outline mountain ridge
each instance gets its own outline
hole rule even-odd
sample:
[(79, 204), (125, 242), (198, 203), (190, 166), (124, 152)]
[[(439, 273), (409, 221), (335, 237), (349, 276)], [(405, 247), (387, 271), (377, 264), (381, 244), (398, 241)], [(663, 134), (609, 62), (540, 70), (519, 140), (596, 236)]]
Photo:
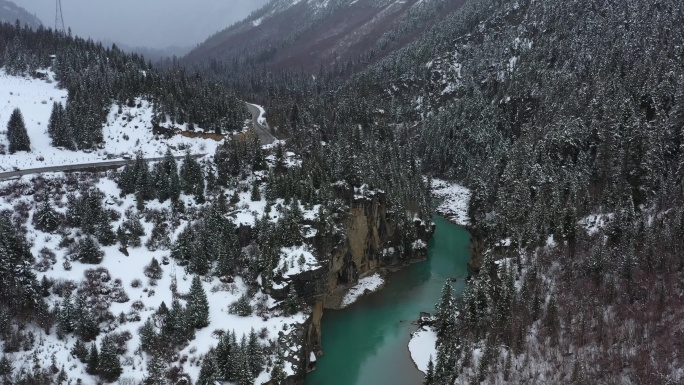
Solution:
[(274, 0), (242, 21), (212, 36), (189, 53), (183, 60), (187, 64), (197, 65), (212, 60), (227, 62), (245, 67), (264, 66), (270, 69), (302, 69), (312, 73), (322, 66), (327, 66), (354, 60), (372, 62), (412, 42), (424, 31), (445, 15), (463, 4), (462, 0), (321, 0), (314, 1), (296, 0)]
[(40, 19), (23, 8), (8, 0), (0, 0), (0, 23), (15, 23), (18, 19), (22, 26), (27, 25), (31, 28), (35, 29), (43, 25)]

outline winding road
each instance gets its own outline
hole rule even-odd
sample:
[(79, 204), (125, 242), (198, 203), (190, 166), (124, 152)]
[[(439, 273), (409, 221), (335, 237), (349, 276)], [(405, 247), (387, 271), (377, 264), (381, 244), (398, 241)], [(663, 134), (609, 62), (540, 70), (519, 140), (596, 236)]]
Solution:
[[(6, 172), (0, 172), (0, 181), (20, 177), (24, 175), (39, 174), (43, 173), (69, 171), (96, 170), (102, 170), (126, 165), (135, 162), (135, 159), (124, 159), (122, 160), (116, 160), (78, 164), (60, 165), (37, 168), (23, 169)], [(252, 115), (253, 126), (256, 133), (263, 145), (269, 145), (277, 140), (270, 132), (268, 126), (264, 126), (259, 123), (259, 118), (261, 114), (259, 107), (250, 103), (246, 103), (248, 109)], [(163, 157), (157, 157), (153, 158), (146, 158), (145, 161), (150, 162), (163, 160)], [(207, 154), (198, 154), (192, 156), (196, 158), (205, 156)], [(177, 156), (176, 159), (181, 159), (185, 156)]]
[[(72, 171), (95, 170), (104, 170), (125, 165), (134, 163), (136, 159), (124, 159), (122, 160), (116, 160), (99, 162), (65, 165), (52, 166), (39, 168), (23, 169), (7, 172), (0, 173), (0, 180), (5, 180), (20, 177), (24, 175), (39, 174), (53, 172)], [(145, 162), (159, 161), (163, 160), (163, 157), (157, 157), (153, 158), (145, 158)], [(206, 154), (196, 154), (192, 157), (199, 158), (205, 156)], [(176, 156), (175, 159), (182, 159), (186, 156)]]
[(259, 138), (263, 145), (267, 145), (271, 144), (277, 140), (270, 132), (268, 125), (264, 126), (259, 123), (259, 118), (261, 114), (260, 109), (258, 106), (248, 103), (246, 103), (248, 109), (252, 115), (253, 126), (255, 132)]

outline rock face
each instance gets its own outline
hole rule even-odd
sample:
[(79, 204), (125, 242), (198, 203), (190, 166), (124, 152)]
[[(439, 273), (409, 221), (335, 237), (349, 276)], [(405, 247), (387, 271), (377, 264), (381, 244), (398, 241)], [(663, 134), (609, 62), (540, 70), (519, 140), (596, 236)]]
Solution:
[[(300, 298), (305, 300), (312, 310), (309, 318), (300, 331), (302, 349), (300, 353), (298, 374), (288, 379), (288, 384), (302, 384), (306, 372), (315, 369), (315, 362), (311, 362), (311, 351), (317, 356), (322, 355), (321, 340), (321, 320), (324, 308), (338, 308), (346, 291), (358, 282), (359, 278), (388, 268), (399, 267), (427, 257), (427, 248), (420, 248), (404, 254), (400, 253), (401, 238), (395, 217), (383, 194), (378, 193), (371, 196), (359, 197), (352, 196), (346, 212), (338, 212), (334, 221), (344, 230), (334, 235), (317, 235), (314, 244), (323, 267), (291, 277), (289, 284), (294, 285)], [(414, 223), (419, 239), (426, 244), (433, 232), (431, 225), (417, 219)]]

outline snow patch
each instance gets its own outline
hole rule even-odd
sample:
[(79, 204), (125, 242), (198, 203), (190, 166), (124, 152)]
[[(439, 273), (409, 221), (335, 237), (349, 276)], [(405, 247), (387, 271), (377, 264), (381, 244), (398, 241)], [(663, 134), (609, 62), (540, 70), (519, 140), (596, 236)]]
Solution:
[(435, 330), (430, 327), (424, 326), (412, 334), (408, 346), (412, 360), (413, 360), (417, 367), (421, 372), (426, 373), (430, 359), (433, 359), (433, 365), (437, 355), (437, 350), (436, 346), (437, 340), (437, 334)]
[(376, 274), (360, 279), (356, 285), (350, 289), (343, 299), (341, 305), (341, 309), (353, 303), (361, 296), (367, 292), (372, 292), (377, 290), (384, 285), (384, 280), (380, 275), (376, 273)]
[[(134, 107), (122, 106), (120, 114), (118, 104), (112, 104), (106, 122), (103, 127), (104, 144), (101, 148), (91, 152), (74, 151), (53, 147), (47, 129), (54, 101), (66, 105), (68, 91), (58, 88), (52, 71), (42, 70), (48, 74), (48, 80), (28, 78), (8, 75), (4, 69), (0, 69), (0, 136), (0, 144), (9, 146), (5, 135), (6, 125), (13, 110), (19, 108), (23, 116), (31, 144), (31, 152), (0, 155), (0, 173), (19, 169), (27, 169), (66, 165), (103, 162), (127, 158), (134, 155), (138, 150), (142, 151), (145, 157), (161, 157), (169, 148), (175, 156), (183, 156), (187, 150), (195, 154), (213, 154), (220, 143), (216, 140), (203, 138), (187, 138), (181, 135), (175, 135), (167, 140), (152, 134), (153, 103), (137, 97)], [(160, 125), (167, 128), (172, 126), (180, 131), (187, 131), (187, 124), (180, 125), (167, 122)], [(196, 128), (200, 133), (202, 128)]]
[(601, 230), (606, 228), (608, 224), (612, 221), (614, 215), (612, 212), (607, 214), (592, 214), (578, 221), (579, 225), (584, 228), (588, 235), (593, 235), (597, 233)]
[(469, 189), (458, 184), (438, 179), (433, 179), (432, 184), (432, 195), (442, 200), (437, 208), (437, 212), (458, 225), (464, 226), (469, 223), (468, 210), (469, 202), (472, 194)]
[(281, 248), (280, 261), (279, 259), (278, 270), (284, 272), (283, 277), (287, 278), (293, 275), (299, 274), (305, 271), (316, 270), (321, 266), (316, 259), (306, 246), (295, 246), (293, 247), (285, 247)]

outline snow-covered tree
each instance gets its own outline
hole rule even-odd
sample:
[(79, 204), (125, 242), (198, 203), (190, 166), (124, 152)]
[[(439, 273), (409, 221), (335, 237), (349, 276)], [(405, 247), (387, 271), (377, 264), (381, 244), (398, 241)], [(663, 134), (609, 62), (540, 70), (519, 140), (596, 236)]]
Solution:
[(102, 338), (98, 366), (98, 373), (104, 381), (111, 382), (116, 381), (122, 373), (123, 369), (117, 353), (116, 341), (109, 335), (107, 335)]
[(87, 373), (94, 375), (98, 373), (97, 372), (99, 367), (99, 355), (97, 347), (95, 343), (92, 343), (91, 346), (87, 361), (86, 368)]
[(18, 151), (31, 151), (29, 138), (21, 111), (17, 108), (13, 110), (7, 125), (7, 137), (9, 144), (9, 152), (14, 153)]
[(46, 232), (52, 232), (56, 231), (61, 223), (61, 220), (58, 213), (53, 209), (48, 199), (46, 199), (40, 206), (38, 210), (34, 213), (33, 220), (34, 226), (39, 230)]
[(148, 361), (147, 368), (147, 376), (144, 381), (145, 385), (167, 385), (166, 376), (166, 369), (167, 365), (161, 355), (157, 354), (151, 357)]
[(91, 236), (87, 235), (78, 243), (76, 259), (83, 263), (90, 264), (99, 264), (102, 260), (104, 253), (100, 248), (96, 240)]
[(191, 323), (194, 327), (200, 329), (209, 325), (209, 305), (207, 297), (200, 280), (199, 276), (195, 275), (191, 285), (187, 307), (188, 316), (191, 317)]

